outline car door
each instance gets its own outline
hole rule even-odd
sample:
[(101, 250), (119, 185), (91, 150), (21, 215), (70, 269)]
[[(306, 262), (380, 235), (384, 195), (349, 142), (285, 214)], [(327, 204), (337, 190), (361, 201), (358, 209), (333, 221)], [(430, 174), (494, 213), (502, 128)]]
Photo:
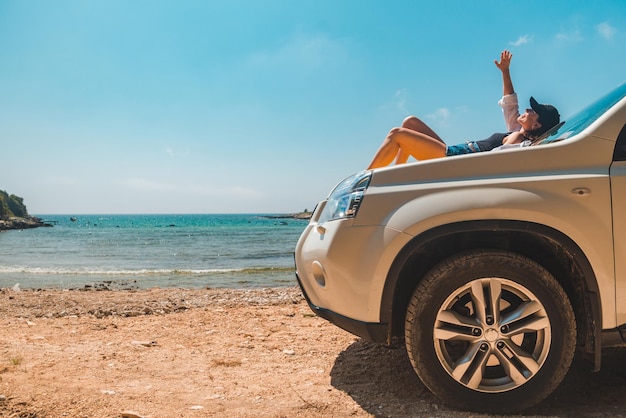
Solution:
[(617, 324), (620, 325), (626, 324), (626, 125), (624, 125), (618, 137), (615, 150), (612, 164), (610, 170), (612, 202), (613, 231), (614, 253), (615, 260)]

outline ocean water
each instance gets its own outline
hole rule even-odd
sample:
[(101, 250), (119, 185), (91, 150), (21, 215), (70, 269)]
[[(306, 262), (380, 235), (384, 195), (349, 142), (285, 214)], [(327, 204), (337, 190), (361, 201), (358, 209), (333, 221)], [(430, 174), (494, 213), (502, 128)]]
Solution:
[(213, 287), (246, 288), (291, 286), (296, 284), (294, 271), (293, 252), (299, 236), (307, 224), (306, 220), (275, 218), (270, 215), (254, 215), (227, 214), (223, 215), (75, 215), (35, 215), (55, 226), (0, 232), (0, 289), (17, 285), (22, 289), (53, 288), (71, 289), (88, 287), (135, 288), (166, 287), (198, 288)]

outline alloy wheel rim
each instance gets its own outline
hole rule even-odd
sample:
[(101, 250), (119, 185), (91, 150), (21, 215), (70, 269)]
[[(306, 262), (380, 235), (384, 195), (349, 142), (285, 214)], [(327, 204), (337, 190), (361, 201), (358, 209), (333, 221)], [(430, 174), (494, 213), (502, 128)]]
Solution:
[(549, 352), (552, 336), (550, 322), (544, 306), (532, 292), (523, 285), (503, 278), (480, 278), (472, 281), (456, 289), (441, 306), (437, 313), (433, 336), (436, 355), (441, 364), (451, 377), (459, 383), (472, 390), (491, 393), (509, 391), (525, 384), (536, 375), (545, 362)]

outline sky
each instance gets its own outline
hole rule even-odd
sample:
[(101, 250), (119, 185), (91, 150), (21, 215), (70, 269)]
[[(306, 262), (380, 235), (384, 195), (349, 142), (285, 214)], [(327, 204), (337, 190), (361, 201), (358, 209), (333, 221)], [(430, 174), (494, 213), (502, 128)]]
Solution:
[(528, 97), (557, 106), (563, 119), (626, 81), (626, 6), (622, 0), (575, 1), (353, 0), (0, 0), (0, 189), (23, 198), (30, 214), (289, 213), (310, 210), (343, 178), (366, 168), (388, 131), (410, 114), (422, 118), (449, 144), (481, 139), (505, 128), (497, 101), (502, 95), (501, 74), (494, 64), (503, 48), (512, 51), (511, 75), (522, 106), (527, 107)]

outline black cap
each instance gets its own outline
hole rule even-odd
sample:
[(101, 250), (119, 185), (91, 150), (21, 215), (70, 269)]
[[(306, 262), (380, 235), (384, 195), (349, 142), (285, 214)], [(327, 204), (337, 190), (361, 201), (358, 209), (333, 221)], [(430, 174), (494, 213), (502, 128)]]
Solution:
[(557, 110), (554, 106), (539, 103), (531, 96), (530, 101), (531, 108), (539, 115), (538, 121), (542, 126), (538, 129), (536, 133), (540, 135), (546, 132), (560, 122), (560, 116)]

